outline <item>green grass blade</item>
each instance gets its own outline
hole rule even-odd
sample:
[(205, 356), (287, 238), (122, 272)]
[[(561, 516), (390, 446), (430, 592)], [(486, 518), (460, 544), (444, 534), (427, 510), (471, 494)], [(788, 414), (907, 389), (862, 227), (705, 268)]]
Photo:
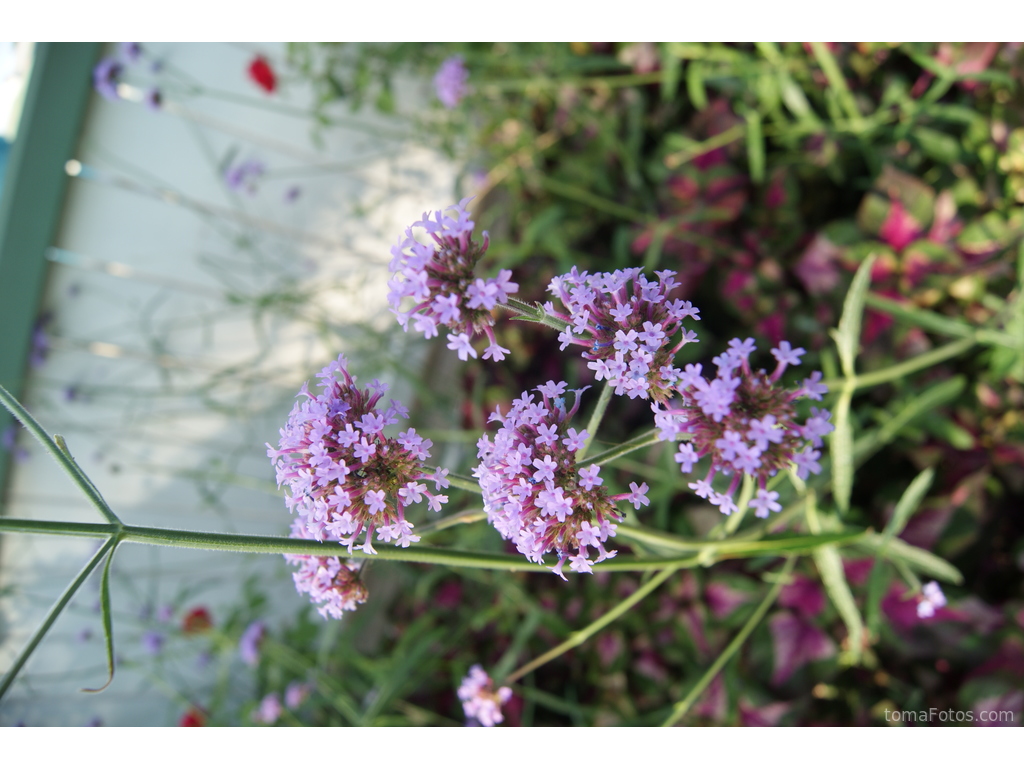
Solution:
[(853, 390), (852, 382), (847, 381), (842, 390), (836, 404), (834, 420), (834, 430), (830, 437), (830, 446), (832, 461), (833, 496), (841, 514), (846, 514), (849, 510), (850, 499), (852, 492), (854, 469), (854, 451), (853, 430), (850, 417), (850, 412)]
[(765, 148), (760, 115), (756, 111), (752, 110), (746, 114), (747, 129), (746, 134), (746, 145), (751, 179), (758, 184), (764, 182), (765, 172)]
[(843, 373), (848, 378), (855, 378), (855, 362), (859, 347), (862, 318), (865, 300), (870, 281), (871, 270), (876, 256), (870, 255), (858, 268), (844, 302), (843, 312), (835, 334), (835, 339)]
[(880, 606), (885, 579), (884, 559), (892, 542), (904, 529), (911, 516), (917, 509), (934, 480), (934, 468), (927, 468), (916, 477), (902, 495), (894, 510), (893, 515), (882, 534), (882, 541), (875, 555), (875, 559), (869, 576), (866, 607), (868, 629), (874, 634), (878, 632), (880, 621)]
[(847, 628), (849, 639), (848, 658), (851, 663), (856, 663), (860, 658), (863, 646), (864, 623), (857, 607), (850, 587), (846, 579), (841, 558), (835, 546), (829, 545), (814, 550), (813, 558), (827, 592)]
[[(898, 537), (889, 542), (884, 555), (885, 559), (894, 563), (902, 563), (914, 571), (919, 572), (940, 580), (955, 584), (963, 584), (963, 576), (957, 569), (945, 560), (930, 552), (908, 544)], [(854, 544), (855, 548), (874, 554), (881, 550), (883, 539), (881, 534), (867, 533)]]

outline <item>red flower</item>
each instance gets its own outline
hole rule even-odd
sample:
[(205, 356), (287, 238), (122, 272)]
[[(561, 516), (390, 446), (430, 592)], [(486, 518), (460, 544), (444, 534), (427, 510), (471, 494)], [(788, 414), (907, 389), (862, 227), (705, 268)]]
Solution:
[(203, 607), (198, 607), (189, 611), (184, 617), (182, 623), (182, 631), (186, 634), (190, 634), (203, 632), (211, 628), (213, 624), (212, 619), (207, 609)]
[(180, 719), (178, 723), (179, 727), (201, 727), (205, 726), (206, 717), (201, 711), (195, 708), (190, 708)]
[(255, 83), (267, 93), (273, 93), (276, 87), (276, 77), (274, 72), (266, 59), (259, 54), (251, 63), (248, 68), (248, 74)]

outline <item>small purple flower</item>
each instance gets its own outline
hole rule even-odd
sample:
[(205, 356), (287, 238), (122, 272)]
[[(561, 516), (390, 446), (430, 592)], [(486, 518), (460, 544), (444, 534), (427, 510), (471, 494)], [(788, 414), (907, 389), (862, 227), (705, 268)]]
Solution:
[(313, 685), (310, 683), (291, 682), (287, 687), (285, 693), (285, 704), (290, 709), (297, 709), (305, 700), (313, 690)]
[[(448, 348), (456, 352), (462, 361), (479, 357), (471, 342), (477, 334), (484, 334), (490, 343), (483, 355), (484, 359), (502, 360), (509, 351), (498, 344), (494, 335), (492, 310), (518, 289), (510, 270), (500, 270), (497, 278), (475, 278), (474, 268), (489, 246), (488, 234), (484, 231), (480, 245), (471, 238), (475, 225), (465, 207), (472, 198), (465, 198), (456, 206), (428, 215), (405, 230), (404, 235), (392, 249), (388, 301), (400, 324), (407, 332), (409, 320), (413, 321), (415, 330), (430, 338), (437, 336), (439, 326), (448, 327)], [(422, 228), (433, 243), (422, 243), (414, 238), (413, 228)], [(409, 298), (414, 306), (404, 311), (399, 308)]]
[(142, 643), (145, 650), (152, 655), (160, 655), (166, 640), (165, 634), (154, 631), (146, 631), (142, 637)]
[(260, 656), (260, 649), (266, 633), (266, 625), (261, 621), (257, 620), (249, 624), (241, 636), (239, 642), (239, 653), (243, 661), (250, 666), (257, 666)]
[(141, 59), (143, 51), (141, 44), (137, 42), (123, 42), (120, 46), (120, 51), (122, 56), (127, 63), (132, 64), (138, 63)]
[(163, 604), (158, 610), (156, 616), (157, 621), (161, 623), (167, 623), (173, 618), (174, 612), (174, 606), (170, 604)]
[(284, 201), (287, 203), (293, 203), (301, 196), (302, 190), (301, 186), (297, 185), (290, 185), (286, 191), (284, 197)]
[(252, 714), (252, 718), (254, 722), (270, 725), (272, 725), (278, 720), (283, 710), (278, 693), (269, 693), (261, 701), (259, 706)]
[(251, 196), (256, 194), (258, 188), (257, 183), (266, 171), (265, 165), (257, 160), (251, 159), (234, 166), (228, 167), (224, 174), (224, 181), (229, 190), (236, 192), (244, 191)]
[(469, 720), (474, 721), (485, 727), (491, 727), (504, 721), (501, 706), (509, 701), (512, 695), (511, 689), (504, 686), (495, 691), (493, 681), (480, 665), (473, 665), (457, 691), (458, 697), (463, 703), (464, 714)]
[(934, 617), (936, 610), (945, 606), (947, 601), (940, 587), (934, 580), (924, 585), (922, 589), (922, 598), (917, 607), (917, 616), (922, 619)]
[[(745, 473), (757, 481), (758, 491), (750, 504), (759, 518), (781, 510), (777, 494), (766, 489), (768, 478), (793, 465), (801, 479), (820, 472), (822, 437), (833, 431), (828, 411), (811, 408), (812, 415), (802, 425), (798, 423), (794, 402), (804, 396), (819, 400), (827, 388), (820, 383), (821, 374), (816, 372), (797, 389), (790, 391), (776, 385), (786, 366), (797, 364), (804, 351), (783, 340), (772, 352), (778, 363), (772, 375), (751, 369), (749, 357), (755, 350), (753, 339), (733, 339), (726, 351), (714, 359), (718, 376), (710, 381), (703, 377), (701, 365), (689, 365), (678, 375), (674, 391), (682, 400), (682, 404), (665, 406), (657, 403), (652, 406), (662, 439), (686, 438), (676, 457), (683, 473), (691, 472), (699, 458), (710, 457), (711, 463), (707, 477), (688, 486), (728, 515), (737, 508), (731, 500)], [(732, 478), (725, 493), (715, 492), (712, 483), (718, 473)]]
[(434, 84), (437, 97), (447, 109), (455, 109), (468, 92), (468, 71), (461, 56), (456, 55), (445, 60), (441, 65), (434, 77)]
[(122, 66), (116, 59), (105, 57), (96, 65), (93, 71), (93, 84), (96, 91), (108, 101), (116, 101), (120, 99), (117, 90), (118, 80), (122, 71)]
[(159, 112), (162, 107), (163, 100), (161, 92), (158, 88), (153, 87), (146, 90), (142, 100), (146, 108), (153, 112)]

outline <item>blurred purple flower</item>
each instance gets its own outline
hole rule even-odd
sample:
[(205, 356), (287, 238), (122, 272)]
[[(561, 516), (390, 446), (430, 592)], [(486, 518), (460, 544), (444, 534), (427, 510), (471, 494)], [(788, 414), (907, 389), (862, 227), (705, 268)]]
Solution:
[(741, 699), (739, 706), (740, 724), (745, 727), (773, 727), (778, 725), (781, 719), (790, 709), (791, 705), (785, 702), (775, 702), (756, 708)]
[(921, 226), (917, 221), (903, 206), (899, 200), (892, 200), (889, 211), (879, 230), (879, 237), (897, 251), (901, 251), (912, 242), (919, 238), (922, 234)]
[(740, 606), (750, 600), (750, 595), (743, 591), (732, 587), (724, 583), (712, 581), (705, 587), (705, 602), (716, 619), (724, 619)]
[(224, 176), (224, 182), (231, 191), (237, 192), (244, 191), (251, 196), (256, 194), (258, 181), (266, 171), (265, 165), (258, 160), (250, 159), (226, 170)]
[(163, 648), (166, 638), (164, 634), (154, 631), (146, 631), (142, 637), (142, 644), (147, 653), (154, 655), (159, 655)]
[(239, 653), (244, 662), (250, 666), (255, 666), (259, 661), (261, 645), (266, 634), (266, 625), (261, 621), (258, 620), (251, 623), (242, 634), (239, 643)]
[(434, 84), (437, 97), (446, 108), (453, 109), (458, 105), (465, 96), (467, 92), (468, 71), (461, 56), (453, 56), (443, 62), (434, 77)]
[(259, 707), (252, 713), (252, 718), (255, 722), (270, 725), (274, 724), (280, 716), (283, 711), (278, 693), (269, 693), (261, 701)]
[(839, 261), (842, 255), (842, 250), (822, 234), (817, 234), (805, 250), (794, 269), (797, 276), (803, 283), (809, 293), (815, 295), (829, 293), (838, 286), (841, 276)]
[(284, 200), (287, 203), (293, 203), (301, 196), (302, 188), (298, 185), (292, 185), (285, 191)]
[(122, 42), (120, 46), (121, 55), (126, 62), (130, 64), (135, 64), (141, 59), (143, 50), (141, 44), (137, 42)]
[(156, 618), (159, 623), (167, 623), (172, 619), (174, 612), (174, 606), (170, 604), (164, 604), (158, 609)]
[(116, 101), (120, 98), (117, 92), (117, 83), (122, 71), (122, 66), (116, 59), (105, 57), (97, 64), (93, 71), (93, 84), (95, 89), (101, 96), (109, 101)]
[(160, 112), (162, 105), (162, 94), (158, 88), (152, 87), (147, 90), (143, 97), (143, 103), (149, 111)]
[(292, 682), (287, 687), (285, 693), (285, 704), (290, 709), (295, 709), (299, 707), (312, 691), (313, 687), (311, 683), (306, 683)]

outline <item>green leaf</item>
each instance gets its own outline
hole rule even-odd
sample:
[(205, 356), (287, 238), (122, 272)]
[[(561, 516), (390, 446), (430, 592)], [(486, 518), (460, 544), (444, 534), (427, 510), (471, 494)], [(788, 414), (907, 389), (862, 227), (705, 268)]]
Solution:
[(924, 127), (919, 127), (914, 130), (912, 135), (923, 152), (930, 157), (942, 163), (951, 165), (959, 160), (961, 152), (960, 144), (955, 138), (945, 133)]
[(672, 101), (676, 95), (682, 71), (682, 60), (674, 55), (664, 46), (662, 46), (661, 55), (662, 74), (661, 85), (661, 98), (665, 101)]
[(106, 689), (113, 680), (115, 670), (113, 640), (112, 617), (109, 580), (112, 561), (116, 548), (116, 541), (114, 546), (110, 548), (102, 575), (100, 601), (104, 631), (108, 673), (108, 679), (101, 687), (94, 689), (82, 689), (82, 692), (91, 693), (98, 693)]
[(870, 276), (875, 257), (871, 254), (859, 267), (844, 302), (843, 312), (837, 331), (834, 335), (843, 372), (846, 377), (851, 378), (855, 377), (855, 361), (859, 346), (862, 317), (865, 299), (870, 282)]
[(834, 430), (830, 437), (830, 448), (832, 460), (832, 480), (833, 496), (841, 514), (847, 513), (852, 492), (854, 469), (854, 451), (853, 430), (850, 417), (850, 410), (853, 392), (853, 382), (846, 382), (835, 405)]
[(882, 535), (869, 578), (867, 603), (868, 625), (872, 632), (877, 632), (880, 621), (880, 604), (885, 580), (882, 563), (893, 541), (904, 529), (912, 514), (916, 511), (934, 479), (934, 468), (927, 468), (912, 481), (897, 503), (892, 516)]
[[(898, 538), (894, 538), (888, 544), (884, 559), (905, 564), (913, 570), (950, 583), (957, 584), (963, 583), (963, 576), (957, 569), (945, 560), (928, 551), (911, 545)], [(854, 548), (874, 554), (882, 547), (883, 538), (881, 534), (867, 533), (854, 544)]]
[(751, 177), (754, 182), (759, 184), (764, 181), (765, 171), (765, 149), (760, 115), (755, 110), (750, 110), (746, 115), (747, 130), (746, 135), (746, 143)]
[(686, 79), (687, 93), (692, 106), (698, 111), (706, 108), (708, 104), (708, 99), (704, 84), (705, 70), (703, 63), (698, 61), (694, 61), (687, 66), (686, 73)]
[(78, 590), (95, 568), (109, 552), (114, 545), (115, 539), (112, 537), (107, 539), (99, 549), (80, 571), (76, 577), (67, 587), (47, 614), (43, 621), (26, 643), (0, 681), (0, 702), (8, 691), (17, 675), (48, 631)]
[(849, 635), (849, 645), (848, 652), (851, 662), (855, 663), (859, 660), (863, 646), (864, 624), (845, 576), (841, 558), (835, 546), (824, 546), (813, 551), (813, 558), (827, 592), (845, 624)]

